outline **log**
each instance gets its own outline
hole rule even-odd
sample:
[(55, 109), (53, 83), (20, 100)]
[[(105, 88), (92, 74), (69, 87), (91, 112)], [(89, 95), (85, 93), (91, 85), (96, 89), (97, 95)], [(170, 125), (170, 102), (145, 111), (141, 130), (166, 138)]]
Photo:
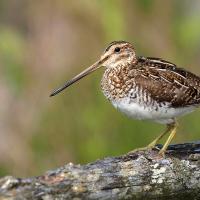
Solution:
[(155, 199), (163, 200), (172, 199), (170, 200), (181, 199), (185, 200), (192, 199), (200, 199), (200, 142), (194, 142), (182, 144), (170, 145), (164, 158), (158, 155), (159, 144), (155, 149), (143, 151), (141, 150), (116, 157), (110, 157), (84, 165), (77, 165), (70, 163), (57, 169), (51, 170), (40, 176), (29, 178), (16, 178), (11, 176), (7, 176), (0, 179), (0, 199), (9, 200), (13, 199), (16, 200), (33, 199), (37, 200), (68, 199), (72, 199), (76, 200), (81, 199), (101, 199), (105, 200), (110, 199), (146, 199), (144, 200)]

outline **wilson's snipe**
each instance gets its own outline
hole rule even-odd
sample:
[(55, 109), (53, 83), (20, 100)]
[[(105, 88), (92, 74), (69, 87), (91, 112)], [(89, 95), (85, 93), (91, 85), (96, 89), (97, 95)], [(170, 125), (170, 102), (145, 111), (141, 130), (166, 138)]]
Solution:
[(177, 129), (176, 118), (179, 116), (190, 112), (200, 105), (200, 78), (192, 73), (178, 67), (174, 64), (158, 58), (148, 57), (137, 57), (134, 48), (130, 43), (123, 41), (114, 41), (107, 47), (98, 61), (94, 64), (76, 76), (70, 81), (66, 82), (64, 86), (54, 91), (50, 96), (54, 96), (72, 84), (94, 71), (102, 66), (106, 68), (101, 83), (101, 87), (105, 96), (110, 100), (113, 106), (130, 117), (142, 120), (150, 120), (167, 125), (167, 129), (146, 147), (150, 148), (154, 147), (157, 143), (166, 133), (170, 133), (170, 134), (162, 149), (158, 152), (163, 155), (175, 134)]

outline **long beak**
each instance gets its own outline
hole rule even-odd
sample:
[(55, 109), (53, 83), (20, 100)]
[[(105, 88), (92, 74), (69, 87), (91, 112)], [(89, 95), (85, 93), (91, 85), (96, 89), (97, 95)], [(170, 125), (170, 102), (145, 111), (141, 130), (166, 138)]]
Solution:
[(61, 87), (53, 91), (50, 95), (50, 97), (53, 96), (57, 95), (59, 93), (71, 85), (84, 77), (88, 75), (92, 72), (96, 70), (101, 67), (102, 61), (103, 60), (100, 60), (98, 61), (91, 66), (87, 68), (87, 69), (83, 71), (79, 74), (75, 76), (75, 77), (68, 81)]

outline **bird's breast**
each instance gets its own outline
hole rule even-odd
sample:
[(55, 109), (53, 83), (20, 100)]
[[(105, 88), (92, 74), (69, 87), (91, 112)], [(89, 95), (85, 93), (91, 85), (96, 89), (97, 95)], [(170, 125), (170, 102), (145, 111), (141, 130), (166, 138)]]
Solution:
[(126, 67), (120, 66), (119, 67), (107, 69), (105, 72), (101, 81), (101, 87), (104, 94), (110, 101), (123, 98), (127, 96), (129, 92), (134, 86), (134, 81), (128, 77), (128, 70)]

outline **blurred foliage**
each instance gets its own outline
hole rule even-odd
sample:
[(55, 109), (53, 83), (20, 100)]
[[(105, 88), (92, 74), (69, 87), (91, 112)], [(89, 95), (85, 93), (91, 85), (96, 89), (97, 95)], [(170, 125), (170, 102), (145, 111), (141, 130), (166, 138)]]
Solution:
[(7, 83), (17, 92), (18, 92), (24, 88), (26, 84), (25, 67), (24, 67), (22, 62), (23, 58), (24, 46), (24, 42), (22, 36), (16, 31), (9, 28), (3, 26), (2, 28), (1, 26), (0, 37), (0, 47), (2, 67), (3, 67), (4, 78), (7, 79)]
[(100, 9), (104, 11), (101, 13), (102, 23), (102, 27), (104, 31), (105, 35), (105, 39), (109, 42), (119, 38), (124, 38), (125, 27), (124, 20), (124, 11), (122, 8), (122, 1), (117, 0), (110, 0), (108, 1), (104, 0), (102, 1), (98, 1), (98, 2)]
[[(21, 0), (17, 1), (1, 0), (0, 5), (0, 74), (1, 78), (0, 109), (0, 175), (13, 174), (18, 176), (37, 175), (48, 169), (62, 165), (68, 162), (85, 163), (107, 156), (119, 155), (150, 143), (165, 127), (151, 122), (136, 121), (128, 118), (114, 109), (100, 91), (100, 82), (103, 69), (82, 80), (60, 95), (53, 98), (48, 97), (51, 90), (57, 87), (92, 63), (96, 61), (107, 44), (114, 40), (128, 40), (134, 44), (138, 55), (161, 57), (175, 63), (199, 74), (200, 26), (199, 20), (200, 16), (200, 2), (196, 0), (191, 2), (180, 0), (171, 1), (147, 0), (98, 0), (92, 1), (88, 0), (30, 1)], [(200, 129), (198, 121), (200, 113), (196, 112), (181, 119), (179, 133), (173, 142), (181, 142), (198, 139)]]

